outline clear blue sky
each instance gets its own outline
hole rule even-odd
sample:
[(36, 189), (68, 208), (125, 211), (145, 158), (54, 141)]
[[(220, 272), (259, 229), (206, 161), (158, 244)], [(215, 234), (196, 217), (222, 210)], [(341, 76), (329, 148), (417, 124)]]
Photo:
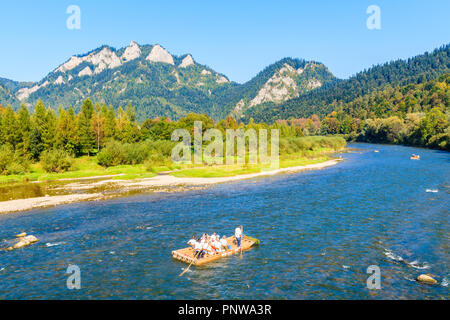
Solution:
[[(190, 1), (96, 0), (92, 1), (76, 0), (56, 0), (28, 1), (18, 0), (0, 2), (0, 77), (23, 81), (37, 81), (74, 54), (82, 54), (105, 44), (118, 48), (128, 45), (132, 39), (142, 44), (160, 43), (173, 54), (191, 53), (197, 61), (225, 74), (232, 80), (239, 82), (247, 81), (268, 65), (284, 57), (292, 57), (310, 59), (325, 63), (336, 76), (345, 78), (375, 64), (416, 55), (450, 42), (450, 0), (407, 1), (399, 0), (307, 1), (295, 0), (289, 1), (241, 0), (237, 1), (199, 0)], [(373, 3), (381, 8), (381, 30), (368, 30), (366, 26), (366, 8)], [(81, 9), (81, 30), (66, 29), (67, 7), (72, 4), (78, 5)]]

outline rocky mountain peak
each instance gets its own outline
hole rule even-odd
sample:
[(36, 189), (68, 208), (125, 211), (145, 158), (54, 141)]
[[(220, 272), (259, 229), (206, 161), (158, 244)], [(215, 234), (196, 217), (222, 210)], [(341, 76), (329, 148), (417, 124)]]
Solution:
[(96, 74), (101, 72), (107, 68), (112, 69), (121, 65), (121, 61), (120, 60), (114, 51), (113, 51), (108, 47), (104, 47), (101, 51), (96, 54), (90, 55), (88, 57), (87, 61), (90, 62), (96, 66), (94, 73)]
[(183, 68), (187, 67), (191, 65), (194, 65), (195, 63), (191, 55), (189, 53), (182, 61), (180, 65), (179, 66), (179, 67)]
[(95, 67), (95, 74), (99, 73), (107, 68), (114, 68), (120, 66), (121, 62), (114, 51), (109, 47), (105, 46), (99, 51), (94, 51), (86, 55), (80, 57), (76, 56), (72, 56), (67, 62), (58, 67), (55, 71), (64, 73), (71, 70), (75, 68), (79, 65), (84, 62), (92, 63)]
[(150, 53), (147, 57), (146, 60), (153, 62), (160, 62), (169, 64), (174, 65), (174, 61), (172, 55), (158, 44), (154, 46), (153, 47)]
[(130, 45), (127, 47), (121, 57), (124, 62), (130, 61), (140, 57), (142, 53), (141, 52), (140, 46), (135, 41), (131, 41)]

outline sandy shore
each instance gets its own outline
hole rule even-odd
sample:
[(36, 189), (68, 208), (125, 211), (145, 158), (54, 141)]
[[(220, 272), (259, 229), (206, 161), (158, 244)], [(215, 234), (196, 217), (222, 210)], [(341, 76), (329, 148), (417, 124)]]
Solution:
[[(191, 178), (177, 177), (169, 175), (160, 175), (155, 177), (137, 180), (112, 180), (112, 179), (89, 183), (78, 182), (65, 185), (62, 188), (75, 191), (95, 189), (107, 185), (111, 185), (116, 191), (116, 197), (121, 193), (137, 190), (151, 190), (155, 188), (181, 186), (204, 186), (213, 184), (229, 182), (266, 176), (270, 176), (282, 173), (297, 172), (307, 170), (321, 169), (327, 167), (337, 164), (340, 160), (331, 160), (321, 163), (295, 167), (283, 168), (275, 170), (227, 177), (209, 178)], [(105, 199), (111, 197), (111, 195), (107, 196), (101, 193), (80, 194), (73, 194), (22, 199), (13, 200), (0, 202), (0, 214), (15, 212), (77, 202)]]
[(0, 214), (5, 213), (15, 212), (28, 210), (36, 208), (40, 208), (70, 203), (89, 200), (93, 200), (102, 198), (102, 194), (71, 194), (69, 195), (56, 196), (42, 197), (30, 198), (26, 199), (22, 199), (7, 201), (0, 202)]

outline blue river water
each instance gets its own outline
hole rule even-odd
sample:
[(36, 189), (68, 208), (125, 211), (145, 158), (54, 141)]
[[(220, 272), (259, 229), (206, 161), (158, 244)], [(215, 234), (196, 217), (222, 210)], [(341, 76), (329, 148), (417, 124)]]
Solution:
[[(324, 169), (216, 185), (205, 189), (174, 193), (149, 193), (97, 202), (87, 202), (0, 216), (0, 239), (10, 239), (22, 230), (39, 238), (39, 242), (23, 249), (0, 253), (0, 299), (449, 299), (449, 263), (450, 153), (399, 146), (353, 144), (349, 153), (342, 154), (344, 161), (335, 166)], [(260, 246), (236, 256), (228, 257), (202, 267), (193, 267), (181, 277), (177, 277), (187, 265), (171, 259), (171, 250), (182, 248), (193, 233), (216, 232), (230, 236), (238, 224), (243, 224), (245, 233), (261, 240)], [(66, 285), (68, 265), (78, 265), (81, 272), (81, 290), (69, 290)], [(367, 284), (367, 268), (372, 265), (380, 267), (381, 289), (368, 289)], [(421, 273), (433, 274), (440, 284), (432, 286), (413, 281)], [(412, 153), (421, 154), (421, 161), (408, 159)]]

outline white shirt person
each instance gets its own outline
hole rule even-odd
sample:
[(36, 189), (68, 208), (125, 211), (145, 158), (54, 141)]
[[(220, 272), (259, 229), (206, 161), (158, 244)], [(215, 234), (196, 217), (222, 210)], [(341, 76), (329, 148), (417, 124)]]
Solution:
[(235, 237), (237, 241), (238, 246), (240, 249), (241, 245), (242, 231), (243, 227), (242, 226), (238, 226), (235, 230)]

